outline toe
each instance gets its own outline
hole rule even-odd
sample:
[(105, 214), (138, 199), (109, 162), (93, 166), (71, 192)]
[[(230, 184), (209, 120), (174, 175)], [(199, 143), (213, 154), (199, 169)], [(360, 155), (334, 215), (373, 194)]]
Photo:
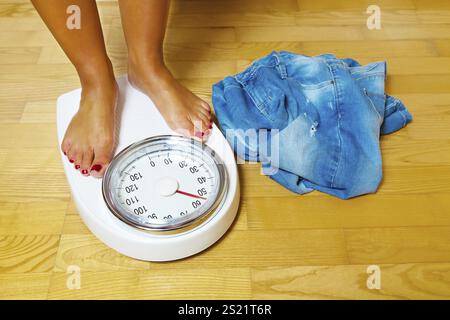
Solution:
[(202, 108), (198, 108), (198, 111), (204, 115), (205, 116), (209, 118), (213, 117), (212, 116), (211, 112), (210, 111), (205, 109), (206, 108), (200, 107)]
[(80, 170), (82, 161), (83, 159), (83, 152), (84, 151), (80, 150), (76, 152), (71, 159), (74, 160), (74, 163), (73, 163), (76, 170)]
[(105, 159), (99, 158), (94, 158), (93, 164), (89, 170), (90, 175), (99, 178), (103, 176), (107, 167), (109, 163), (109, 161)]
[(94, 157), (94, 153), (92, 149), (90, 148), (84, 152), (80, 170), (83, 175), (89, 175), (90, 169), (92, 165), (92, 162)]
[(70, 163), (74, 165), (76, 164), (75, 162), (77, 158), (77, 151), (75, 147), (71, 147), (67, 152), (67, 157)]
[(206, 102), (202, 100), (201, 103), (202, 108), (206, 111), (206, 112), (211, 113), (211, 109), (210, 105)]
[[(193, 117), (194, 135), (198, 137), (200, 137), (204, 135), (204, 133), (207, 129), (209, 126), (209, 119), (205, 117), (206, 118), (202, 118), (202, 116), (198, 116), (194, 118)], [(197, 134), (200, 133), (200, 135), (200, 136)], [(203, 135), (201, 135), (202, 134), (203, 132)]]
[(68, 139), (64, 138), (62, 143), (61, 146), (61, 150), (64, 154), (65, 155), (67, 156), (69, 152), (70, 148), (70, 141)]
[(198, 119), (200, 122), (201, 120), (202, 130), (205, 130), (209, 128), (210, 124), (211, 121), (209, 117), (204, 115), (201, 113), (199, 113), (198, 115)]
[(102, 177), (111, 159), (111, 152), (105, 147), (99, 147), (94, 149), (94, 158), (92, 162), (92, 164), (89, 170), (90, 174), (91, 175), (95, 177)]
[(206, 140), (209, 134), (209, 130), (208, 127), (204, 127), (206, 126), (202, 124), (202, 127), (195, 127), (194, 132), (194, 136), (199, 139), (202, 140)]

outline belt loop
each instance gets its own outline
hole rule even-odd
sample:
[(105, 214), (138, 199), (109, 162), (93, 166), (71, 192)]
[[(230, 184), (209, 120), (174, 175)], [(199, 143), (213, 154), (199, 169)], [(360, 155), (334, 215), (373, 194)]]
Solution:
[(280, 53), (274, 52), (274, 55), (276, 59), (277, 65), (278, 70), (282, 79), (286, 79), (287, 77), (287, 72), (286, 67), (284, 61), (279, 54)]

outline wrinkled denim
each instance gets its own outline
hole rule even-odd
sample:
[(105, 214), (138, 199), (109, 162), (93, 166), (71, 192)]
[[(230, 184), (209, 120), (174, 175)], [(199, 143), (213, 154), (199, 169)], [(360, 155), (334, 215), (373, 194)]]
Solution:
[(385, 94), (386, 62), (377, 62), (362, 66), (354, 59), (339, 59), (330, 54), (311, 57), (283, 51), (274, 52), (256, 61), (242, 73), (227, 77), (213, 86), (212, 100), (220, 127), (238, 156), (246, 160), (258, 160), (270, 168), (270, 156), (265, 148), (259, 148), (259, 139), (246, 139), (245, 132), (249, 129), (265, 129), (276, 133), (269, 138), (279, 140), (279, 158), (276, 171), (270, 177), (292, 191), (301, 194), (317, 190), (344, 199), (375, 192), (382, 180), (382, 162), (379, 139), (381, 134), (389, 134), (406, 126), (413, 118), (400, 100)]

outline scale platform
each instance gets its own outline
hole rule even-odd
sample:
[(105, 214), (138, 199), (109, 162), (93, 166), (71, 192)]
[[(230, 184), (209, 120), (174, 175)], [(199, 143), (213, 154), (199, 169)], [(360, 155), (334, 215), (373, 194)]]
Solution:
[[(107, 245), (124, 255), (140, 260), (153, 261), (167, 261), (181, 259), (192, 255), (204, 250), (221, 238), (231, 225), (236, 215), (239, 204), (239, 183), (236, 163), (233, 152), (225, 138), (214, 123), (212, 132), (206, 143), (218, 156), (223, 162), (227, 175), (227, 192), (215, 214), (209, 219), (195, 228), (179, 233), (166, 234), (150, 233), (131, 226), (118, 219), (108, 208), (102, 195), (102, 179), (82, 176), (61, 152), (61, 157), (74, 202), (84, 222), (95, 236)], [(136, 142), (147, 138), (163, 135), (179, 135), (168, 127), (151, 100), (145, 95), (131, 87), (125, 76), (117, 79), (120, 92), (120, 96), (118, 104), (119, 120), (118, 143), (115, 154)], [(71, 119), (78, 109), (80, 98), (81, 88), (59, 96), (57, 103), (57, 126), (58, 140), (60, 145)]]

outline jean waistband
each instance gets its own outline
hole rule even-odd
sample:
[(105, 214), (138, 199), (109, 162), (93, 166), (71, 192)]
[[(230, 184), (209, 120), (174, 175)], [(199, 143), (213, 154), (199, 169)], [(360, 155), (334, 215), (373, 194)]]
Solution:
[[(278, 52), (274, 51), (266, 56), (259, 59), (252, 63), (252, 65), (242, 72), (232, 77), (226, 77), (231, 79), (224, 79), (224, 85), (234, 85), (238, 86), (240, 85), (245, 86), (246, 82), (247, 82), (254, 78), (258, 69), (263, 67), (274, 68), (277, 70), (281, 79), (287, 78), (287, 73), (286, 64), (288, 64), (293, 56), (298, 55), (285, 51)], [(350, 67), (343, 61), (346, 59), (340, 59), (332, 54), (324, 54), (313, 58), (320, 59), (329, 66), (348, 70), (351, 74), (356, 76), (361, 75), (361, 76), (382, 75), (386, 76), (386, 63), (383, 61), (373, 63), (362, 66), (354, 66)]]

